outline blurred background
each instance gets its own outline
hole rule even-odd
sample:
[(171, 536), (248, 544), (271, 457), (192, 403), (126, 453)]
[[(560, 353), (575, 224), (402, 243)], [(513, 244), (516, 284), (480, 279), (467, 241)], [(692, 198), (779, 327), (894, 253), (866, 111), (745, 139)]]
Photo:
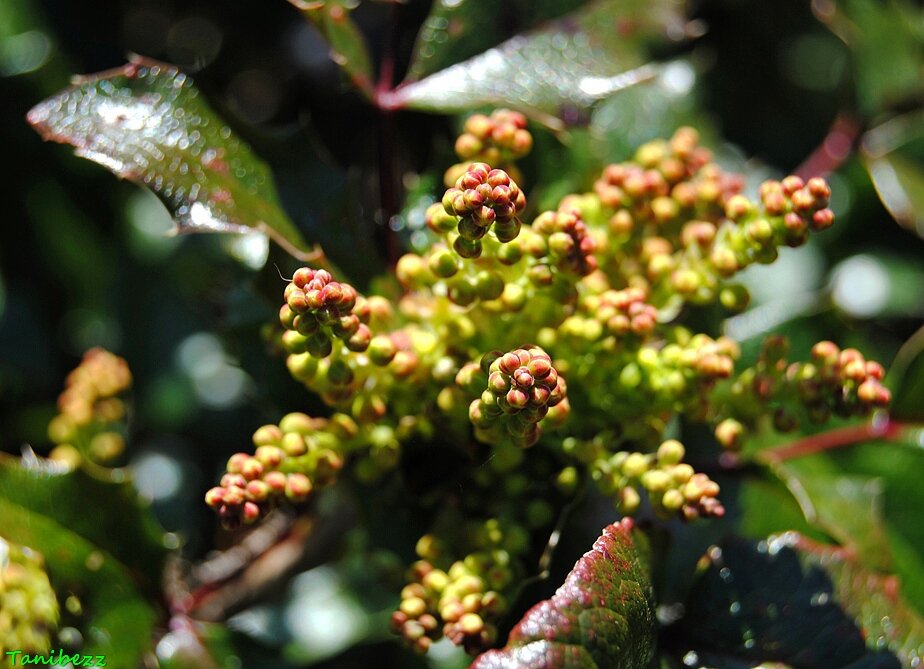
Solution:
[[(308, 239), (315, 240), (363, 286), (389, 264), (388, 239), (411, 241), (424, 204), (436, 196), (443, 170), (450, 164), (459, 118), (408, 112), (397, 114), (392, 159), (402, 186), (397, 212), (389, 212), (379, 193), (381, 118), (344, 80), (319, 33), (287, 2), (189, 0), (4, 0), (0, 5), (0, 140), (7, 168), (0, 184), (4, 206), (0, 248), (0, 449), (15, 454), (26, 444), (47, 453), (46, 429), (65, 376), (88, 347), (104, 346), (127, 358), (135, 375), (130, 438), (124, 461), (133, 467), (137, 489), (192, 560), (228, 541), (201, 500), (230, 453), (247, 448), (253, 429), (291, 411), (320, 408), (290, 377), (261, 332), (277, 311), (283, 280), (296, 264), (274, 248), (268, 260), (240, 239), (217, 236), (170, 237), (171, 218), (155, 196), (54, 144), (45, 144), (23, 119), (30, 107), (66, 86), (71, 75), (119, 67), (131, 52), (176, 64), (190, 74), (213, 106), (271, 165), (286, 210)], [(536, 127), (536, 150), (523, 166), (529, 183), (543, 184), (536, 201), (550, 207), (564, 193), (589, 186), (603, 161), (626, 159), (635, 146), (687, 122), (698, 126), (724, 163), (748, 173), (753, 190), (761, 179), (800, 170), (828, 174), (838, 224), (797, 251), (784, 250), (776, 264), (747, 271), (754, 306), (724, 325), (752, 356), (760, 337), (773, 330), (792, 336), (795, 354), (804, 356), (812, 342), (828, 337), (889, 365), (898, 356), (900, 383), (921, 386), (902, 395), (906, 416), (924, 418), (921, 344), (910, 341), (924, 314), (924, 68), (924, 14), (915, 2), (706, 0), (687, 6), (696, 38), (653, 46), (648, 56), (669, 65), (656, 83), (620, 94), (580, 116), (578, 127), (563, 138)], [(374, 643), (390, 601), (359, 602), (349, 565), (308, 570), (271, 604), (240, 613), (233, 628), (247, 634), (242, 667), (283, 666), (275, 648), (296, 665), (331, 657), (326, 666), (364, 666), (364, 655), (337, 655), (359, 639)], [(404, 4), (364, 1), (351, 14), (370, 43), (374, 62), (389, 42), (396, 52), (396, 83), (407, 67), (417, 32), (431, 8), (429, 0), (409, 0)], [(924, 526), (899, 510), (903, 492), (885, 500), (904, 542), (924, 547)], [(522, 1), (496, 13), (497, 35), (506, 38), (530, 24)], [(443, 667), (461, 662), (448, 651)], [(396, 568), (383, 553), (383, 569)]]

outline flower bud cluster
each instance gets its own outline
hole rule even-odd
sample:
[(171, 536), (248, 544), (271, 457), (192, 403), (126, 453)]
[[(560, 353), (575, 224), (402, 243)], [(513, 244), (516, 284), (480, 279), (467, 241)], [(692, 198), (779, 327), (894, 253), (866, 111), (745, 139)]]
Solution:
[(647, 302), (645, 291), (639, 288), (628, 288), (621, 290), (608, 289), (600, 293), (587, 293), (581, 299), (577, 313), (563, 321), (558, 330), (562, 335), (574, 337), (587, 342), (594, 342), (604, 339), (611, 339), (605, 345), (608, 350), (616, 347), (616, 341), (631, 338), (639, 342), (647, 341), (653, 334), (657, 325), (657, 309)]
[(676, 302), (710, 303), (718, 298), (727, 307), (738, 311), (748, 305), (746, 292), (737, 286), (728, 291), (725, 280), (754, 262), (767, 263), (776, 259), (778, 246), (798, 246), (807, 240), (809, 230), (820, 231), (833, 224), (834, 215), (828, 207), (830, 190), (824, 179), (814, 178), (806, 182), (795, 176), (762, 184), (759, 202), (753, 202), (741, 193), (743, 182), (740, 176), (726, 173), (713, 162), (709, 151), (699, 146), (697, 132), (683, 127), (670, 141), (656, 140), (641, 147), (632, 161), (608, 166), (593, 187), (599, 206), (585, 203), (598, 238), (598, 258), (615, 285), (624, 282), (646, 289), (657, 307)]
[(345, 454), (359, 438), (359, 427), (348, 415), (336, 414), (328, 419), (310, 417), (302, 413), (292, 413), (283, 417), (278, 425), (265, 425), (256, 430), (252, 438), (256, 449), (253, 455), (241, 452), (231, 456), (219, 486), (214, 487), (207, 492), (205, 498), (206, 504), (215, 509), (225, 525), (231, 527), (256, 522), (281, 502), (299, 503), (308, 500), (314, 490), (333, 483), (343, 467)]
[(316, 358), (325, 358), (332, 353), (334, 339), (340, 339), (348, 350), (359, 352), (365, 351), (371, 339), (371, 333), (367, 324), (368, 313), (354, 288), (349, 284), (335, 281), (328, 271), (303, 267), (296, 271), (291, 281), (286, 287), (284, 296), (286, 302), (280, 310), (280, 323), (289, 331), (299, 336), (291, 335), (284, 343), (290, 351), (305, 352)]
[(456, 140), (455, 151), (462, 162), (451, 167), (446, 172), (444, 179), (446, 187), (451, 186), (468, 167), (473, 162), (481, 162), (500, 166), (513, 176), (518, 182), (522, 182), (513, 163), (528, 154), (532, 148), (533, 138), (527, 128), (526, 117), (521, 113), (505, 109), (494, 110), (490, 116), (479, 114), (472, 115), (466, 121), (462, 133)]
[(735, 361), (740, 354), (737, 344), (726, 337), (712, 338), (704, 334), (693, 335), (680, 326), (668, 330), (669, 338), (656, 342), (645, 343), (633, 351), (620, 354), (616, 352), (609, 354), (621, 361), (616, 370), (607, 374), (608, 365), (601, 365), (595, 359), (591, 368), (583, 376), (599, 377), (600, 409), (606, 409), (604, 388), (619, 400), (619, 404), (608, 409), (621, 420), (629, 420), (633, 416), (644, 415), (655, 416), (662, 412), (682, 411), (693, 418), (700, 419), (709, 391), (719, 382), (733, 375)]
[(464, 258), (478, 258), (482, 252), (482, 239), (492, 229), (498, 241), (505, 244), (516, 238), (521, 231), (521, 223), (517, 216), (526, 206), (526, 198), (517, 185), (504, 170), (491, 168), (487, 163), (473, 163), (444, 194), (442, 204), (446, 213), (457, 218), (458, 236), (453, 243), (453, 248), (458, 255)]
[[(400, 259), (397, 268), (398, 279), (407, 289), (427, 292), (434, 291), (437, 284), (445, 285), (445, 296), (454, 304), (461, 307), (468, 307), (484, 301), (497, 301), (498, 305), (508, 304), (511, 311), (525, 305), (525, 293), (518, 297), (510, 292), (516, 288), (515, 284), (507, 284), (501, 272), (502, 267), (493, 266), (494, 252), (500, 245), (493, 240), (492, 258), (481, 257), (482, 267), (471, 266), (461, 260), (451, 246), (441, 243), (434, 244), (425, 257), (414, 254), (407, 254)], [(405, 302), (406, 306), (428, 308), (427, 304)], [(481, 242), (483, 251), (486, 245)]]
[(583, 221), (579, 210), (560, 209), (554, 212), (546, 212), (540, 215), (533, 221), (531, 229), (540, 236), (540, 240), (530, 240), (527, 245), (527, 251), (535, 257), (548, 256), (554, 266), (563, 271), (567, 271), (579, 276), (585, 276), (596, 270), (598, 266), (597, 260), (594, 255), (595, 245), (593, 238), (589, 234), (588, 225)]
[(82, 456), (101, 463), (110, 462), (122, 454), (125, 446), (122, 423), (126, 413), (124, 401), (119, 397), (131, 387), (132, 378), (127, 361), (101, 348), (93, 348), (86, 352), (80, 364), (67, 376), (65, 389), (58, 399), (59, 413), (49, 422), (48, 436), (57, 446), (52, 453), (52, 458), (66, 460), (76, 464)]
[(741, 176), (726, 173), (713, 163), (711, 151), (699, 145), (699, 134), (691, 128), (680, 128), (669, 141), (655, 140), (640, 147), (631, 161), (607, 166), (594, 185), (594, 191), (607, 209), (612, 211), (609, 220), (610, 232), (617, 237), (647, 235), (663, 228), (669, 229), (686, 220), (703, 218), (708, 220), (717, 218), (723, 211), (725, 202), (743, 188)]
[[(401, 604), (391, 618), (393, 630), (415, 649), (425, 652), (432, 642), (444, 636), (473, 655), (492, 645), (497, 637), (496, 622), (507, 609), (507, 601), (500, 591), (508, 588), (514, 579), (510, 553), (498, 549), (471, 553), (462, 560), (453, 562), (445, 572), (424, 558), (416, 562), (411, 569), (412, 582), (401, 591)], [(425, 535), (419, 544), (431, 538)]]
[(546, 545), (562, 504), (574, 496), (578, 475), (573, 467), (562, 468), (560, 455), (534, 448), (529, 454), (509, 444), (491, 449), (493, 457), (476, 469), (460, 471), (450, 487), (434, 503), (429, 532), (420, 538), (415, 546), (418, 559), (409, 569), (409, 583), (402, 593), (401, 605), (392, 618), (393, 628), (411, 647), (422, 650), (444, 636), (473, 654), (484, 649), (495, 638), (497, 625), (508, 611), (508, 603), (516, 597), (520, 578), (535, 568), (535, 548)]
[(776, 260), (779, 246), (797, 247), (807, 242), (809, 231), (822, 231), (834, 223), (834, 214), (829, 208), (830, 188), (824, 179), (816, 177), (806, 182), (795, 176), (788, 176), (780, 182), (772, 180), (764, 182), (760, 188), (760, 203), (755, 203), (739, 193), (725, 202), (725, 215), (728, 222), (719, 228), (712, 244), (696, 244), (709, 253), (709, 262), (716, 275), (727, 277), (755, 262), (766, 264)]
[(866, 360), (857, 349), (842, 349), (828, 340), (813, 345), (810, 362), (788, 362), (789, 344), (784, 337), (772, 336), (766, 339), (756, 366), (743, 371), (728, 389), (722, 390), (714, 403), (718, 408), (715, 435), (720, 444), (731, 449), (739, 448), (748, 428), (756, 426), (759, 419), (768, 413), (773, 414), (773, 428), (782, 432), (791, 431), (804, 422), (823, 423), (833, 415), (844, 417), (868, 415), (874, 409), (886, 407), (892, 398), (890, 392), (882, 383), (884, 369), (878, 362)]
[(426, 650), (430, 643), (444, 636), (471, 654), (481, 652), (496, 640), (497, 632), (496, 624), (508, 608), (508, 597), (521, 570), (520, 562), (529, 545), (529, 533), (518, 523), (491, 518), (480, 522), (468, 523), (468, 542), (476, 548), (461, 559), (453, 560), (451, 546), (436, 534), (426, 534), (417, 542), (416, 551), (420, 559), (412, 565), (409, 575), (410, 583), (401, 592), (401, 604), (392, 617), (392, 628), (415, 648)]
[[(304, 500), (346, 468), (364, 483), (386, 475), (402, 460), (401, 475), (388, 482), (407, 485), (430, 523), (392, 627), (421, 652), (443, 636), (473, 652), (493, 642), (505, 599), (515, 594), (516, 576), (533, 571), (557, 514), (589, 478), (628, 515), (646, 499), (657, 517), (690, 519), (723, 515), (717, 483), (684, 463), (684, 446), (663, 436), (676, 420), (712, 425), (720, 442), (734, 448), (764, 415), (775, 414), (777, 427), (791, 426), (802, 411), (814, 419), (862, 413), (888, 402), (880, 367), (855, 352), (820, 343), (808, 363), (790, 363), (778, 344), (771, 342), (754, 368), (735, 370), (741, 351), (733, 340), (691, 331), (678, 322), (692, 311), (683, 305), (719, 302), (730, 310), (747, 306), (747, 291), (726, 281), (750, 263), (772, 261), (779, 246), (803, 243), (807, 233), (831, 224), (828, 186), (819, 179), (766, 182), (756, 203), (742, 195), (742, 178), (719, 169), (692, 129), (681, 129), (669, 140), (645, 144), (630, 161), (606, 168), (591, 193), (565, 196), (556, 208), (520, 225), (526, 198), (505, 163), (526, 151), (528, 134), (518, 114), (502, 112), (470, 119), (457, 147), (463, 160), (442, 200), (426, 210), (428, 247), (401, 257), (395, 268), (396, 285), (383, 284), (390, 297), (364, 296), (323, 270), (299, 269), (287, 287), (280, 317), (289, 370), (336, 412), (327, 420), (294, 413), (254, 434), (255, 453), (233, 455), (221, 483), (206, 498), (228, 524), (253, 522), (281, 502)], [(426, 467), (417, 467), (419, 453), (426, 453)], [(572, 409), (581, 420), (564, 422)], [(562, 436), (541, 434), (560, 427)]]
[(553, 418), (556, 423), (563, 421), (570, 408), (566, 398), (567, 392), (565, 381), (552, 365), (551, 357), (537, 346), (521, 347), (503, 354), (498, 351), (487, 354), (482, 361), (482, 366), (487, 368), (487, 387), (479, 399), (473, 400), (469, 408), (469, 417), (476, 429), (476, 437), (487, 443), (497, 443), (507, 441), (524, 448), (534, 445), (541, 434), (540, 423), (551, 411), (555, 411)]
[(691, 466), (683, 462), (686, 448), (678, 441), (673, 439), (662, 442), (655, 454), (622, 451), (611, 454), (601, 454), (592, 462), (592, 477), (600, 490), (607, 495), (616, 495), (618, 509), (626, 515), (633, 515), (641, 505), (640, 491), (645, 492), (656, 514), (663, 518), (678, 516), (688, 521), (703, 516), (724, 516), (724, 508), (718, 498), (719, 486), (705, 474), (695, 472)]
[(59, 609), (57, 600), (46, 572), (42, 556), (28, 548), (0, 539), (0, 655), (9, 650), (20, 650), (26, 653), (39, 654), (48, 652), (51, 644), (51, 636), (59, 622)]

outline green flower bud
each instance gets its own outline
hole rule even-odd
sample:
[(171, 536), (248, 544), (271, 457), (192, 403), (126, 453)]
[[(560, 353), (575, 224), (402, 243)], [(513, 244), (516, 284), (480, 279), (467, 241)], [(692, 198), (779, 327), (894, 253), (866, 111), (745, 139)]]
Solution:
[(670, 484), (670, 477), (664, 472), (659, 469), (653, 469), (645, 472), (641, 475), (640, 480), (644, 488), (650, 492), (662, 492), (667, 489)]
[(449, 278), (455, 275), (459, 270), (459, 265), (456, 255), (447, 249), (440, 249), (429, 256), (428, 265), (431, 272), (436, 276), (440, 278)]
[(720, 292), (719, 297), (721, 304), (726, 308), (732, 311), (738, 312), (746, 309), (750, 301), (750, 295), (747, 289), (741, 285), (725, 286)]
[(468, 279), (459, 277), (453, 280), (449, 285), (449, 298), (456, 304), (463, 306), (467, 306), (475, 302), (478, 298), (476, 288)]
[(475, 289), (479, 298), (483, 300), (492, 300), (501, 296), (505, 288), (505, 284), (501, 276), (494, 272), (483, 270), (478, 273), (475, 278)]
[(384, 366), (391, 362), (397, 351), (397, 349), (391, 337), (386, 335), (378, 335), (371, 339), (367, 352), (370, 359), (375, 365)]
[(306, 340), (306, 348), (308, 353), (315, 358), (326, 358), (332, 351), (333, 345), (329, 336), (325, 333), (319, 331)]
[(517, 312), (522, 310), (527, 304), (529, 297), (527, 291), (520, 284), (514, 283), (506, 283), (500, 298), (500, 299), (506, 310), (510, 312)]
[(458, 225), (458, 217), (447, 213), (444, 207), (441, 203), (437, 203), (430, 206), (426, 211), (425, 220), (428, 227), (435, 232), (440, 233), (444, 233), (452, 230)]
[(685, 454), (685, 450), (682, 444), (676, 440), (672, 439), (664, 442), (659, 446), (657, 453), (657, 458), (659, 465), (672, 465), (680, 463), (683, 459)]
[(638, 492), (633, 487), (626, 487), (619, 491), (618, 506), (620, 511), (627, 515), (631, 515), (637, 511), (641, 503), (641, 499)]
[(422, 258), (415, 254), (406, 254), (399, 259), (395, 269), (395, 274), (399, 281), (406, 287), (412, 289), (422, 285), (425, 273), (427, 268)]
[(727, 418), (719, 423), (716, 427), (714, 432), (717, 440), (725, 449), (735, 449), (739, 448), (744, 432), (744, 426), (738, 421), (731, 418)]
[(481, 242), (476, 239), (468, 239), (460, 235), (453, 243), (453, 248), (460, 257), (468, 259), (477, 258), (481, 256), (483, 250)]
[(664, 508), (671, 511), (679, 510), (683, 505), (685, 500), (683, 495), (678, 489), (670, 489), (664, 493), (661, 499), (661, 503)]
[(622, 469), (623, 475), (629, 478), (638, 478), (649, 469), (649, 462), (647, 457), (640, 453), (633, 453), (628, 456), (623, 464)]
[(520, 244), (512, 240), (508, 243), (505, 243), (497, 250), (496, 255), (498, 261), (505, 265), (514, 265), (519, 262), (523, 255), (523, 250)]

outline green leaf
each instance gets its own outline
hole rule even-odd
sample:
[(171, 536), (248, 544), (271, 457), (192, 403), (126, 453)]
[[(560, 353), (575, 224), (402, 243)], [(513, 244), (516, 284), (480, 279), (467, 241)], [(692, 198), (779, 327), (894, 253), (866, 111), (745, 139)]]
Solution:
[(917, 111), (890, 120), (869, 131), (863, 136), (862, 147), (863, 160), (875, 188), (883, 204), (898, 223), (919, 236), (924, 237), (924, 113)]
[(845, 449), (838, 449), (815, 457), (827, 459), (842, 474), (879, 479), (882, 483), (883, 495), (883, 512), (895, 573), (899, 576), (908, 601), (915, 606), (920, 614), (924, 615), (924, 528), (919, 510), (924, 507), (924, 489), (920, 484), (920, 473), (924, 468), (924, 451), (921, 447), (921, 431), (910, 430), (901, 434), (902, 442), (868, 442)]
[(918, 330), (903, 344), (889, 368), (887, 380), (893, 392), (893, 399), (890, 412), (895, 418), (903, 420), (919, 420), (924, 419), (924, 326)]
[(772, 468), (790, 490), (800, 505), (807, 521), (825, 532), (843, 546), (854, 551), (865, 566), (880, 571), (887, 571), (892, 565), (888, 539), (884, 526), (883, 509), (883, 483), (880, 479), (844, 474), (833, 467), (824, 457), (818, 458), (803, 458), (776, 465)]
[[(687, 60), (679, 59), (662, 64), (657, 76), (649, 83), (628, 89), (598, 105), (594, 110), (589, 128), (594, 140), (593, 144), (601, 155), (599, 159), (602, 163), (618, 162), (633, 154), (638, 146), (653, 139), (671, 136), (678, 127), (688, 125), (695, 127), (705, 137), (704, 144), (708, 145), (712, 140), (711, 119), (698, 111), (699, 105), (695, 87), (697, 76), (694, 64)], [(747, 168), (743, 162), (741, 168)]]
[[(37, 469), (27, 469), (4, 461), (2, 469), (3, 478), (0, 484), (0, 536), (42, 552), (52, 581), (59, 598), (71, 593), (80, 599), (83, 612), (80, 626), (85, 643), (83, 653), (105, 655), (109, 666), (127, 669), (138, 666), (150, 648), (153, 630), (157, 615), (153, 606), (147, 602), (136, 584), (136, 573), (106, 548), (122, 543), (122, 556), (131, 554), (133, 547), (129, 542), (139, 538), (138, 533), (129, 531), (125, 536), (104, 536), (115, 529), (115, 525), (126, 528), (134, 521), (146, 524), (141, 518), (136, 517), (121, 494), (110, 497), (93, 497), (101, 490), (90, 485), (78, 500), (79, 485), (89, 481), (71, 474), (56, 474)], [(103, 543), (89, 540), (85, 534), (95, 534), (106, 539)], [(125, 514), (120, 521), (112, 512), (115, 507)], [(141, 554), (149, 548), (143, 545), (135, 547)], [(160, 574), (146, 574), (151, 579), (158, 579)], [(99, 524), (99, 529), (90, 531), (94, 522)]]
[(748, 666), (761, 662), (781, 662), (805, 669), (898, 669), (903, 666), (916, 666), (924, 657), (924, 622), (913, 613), (899, 595), (895, 578), (866, 571), (847, 550), (818, 544), (794, 532), (776, 536), (756, 544), (734, 537), (707, 552), (706, 564), (690, 594), (677, 632), (683, 640), (680, 650), (685, 666), (727, 668)]
[(304, 255), (305, 241), (279, 206), (270, 171), (209, 107), (188, 77), (172, 66), (136, 57), (130, 63), (118, 69), (78, 79), (74, 85), (30, 109), (27, 120), (45, 139), (73, 145), (76, 154), (105, 166), (118, 176), (146, 186), (156, 193), (174, 215), (180, 232), (227, 232), (243, 234), (257, 231), (269, 235), (294, 256)]
[(657, 631), (653, 596), (645, 553), (639, 533), (633, 531), (633, 523), (629, 518), (606, 528), (591, 550), (580, 559), (551, 599), (541, 602), (529, 610), (514, 628), (504, 649), (488, 651), (477, 658), (470, 669), (588, 668), (645, 669), (654, 655)]
[[(90, 476), (82, 470), (61, 472), (49, 467), (44, 460), (36, 460), (30, 467), (22, 466), (19, 460), (8, 457), (0, 461), (0, 499), (27, 509), (31, 512), (53, 519), (69, 531), (110, 554), (132, 572), (132, 577), (149, 589), (159, 591), (161, 575), (167, 553), (165, 534), (146, 507), (142, 505), (133, 486), (127, 481), (105, 481)], [(125, 478), (121, 470), (117, 470), (117, 477)]]
[(656, 2), (599, 0), (584, 8), (537, 30), (517, 36), (479, 55), (415, 82), (404, 84), (381, 100), (385, 106), (441, 112), (458, 112), (481, 106), (504, 106), (520, 110), (555, 129), (563, 128), (567, 118), (614, 93), (653, 77), (658, 68), (646, 63), (639, 43), (667, 34), (679, 37), (683, 35), (678, 2), (670, 0)]
[(373, 97), (373, 79), (371, 62), (364, 37), (349, 16), (349, 11), (359, 4), (357, 0), (289, 0), (315, 27), (331, 47), (331, 59), (339, 65), (350, 78), (355, 87), (369, 99)]
[(819, 12), (819, 16), (852, 50), (858, 98), (865, 112), (872, 116), (890, 107), (897, 107), (908, 101), (915, 101), (919, 98), (924, 50), (924, 14), (918, 4), (904, 0), (842, 0)]
[(414, 81), (475, 55), (502, 41), (511, 22), (516, 22), (520, 29), (527, 28), (576, 10), (589, 0), (514, 0), (499, 5), (491, 0), (436, 0), (417, 37), (407, 79)]

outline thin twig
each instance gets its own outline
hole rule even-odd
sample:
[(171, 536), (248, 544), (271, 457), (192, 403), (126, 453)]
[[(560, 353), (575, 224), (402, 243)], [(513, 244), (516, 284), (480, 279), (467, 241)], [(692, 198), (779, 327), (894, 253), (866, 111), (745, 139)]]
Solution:
[(803, 162), (793, 173), (805, 179), (817, 176), (825, 176), (834, 171), (853, 153), (861, 128), (859, 122), (848, 113), (840, 113), (834, 120), (828, 132), (822, 142)]
[(755, 458), (767, 464), (789, 460), (821, 452), (841, 448), (874, 439), (892, 441), (899, 439), (910, 425), (891, 419), (886, 413), (874, 415), (873, 420), (808, 436), (783, 445), (759, 452)]

